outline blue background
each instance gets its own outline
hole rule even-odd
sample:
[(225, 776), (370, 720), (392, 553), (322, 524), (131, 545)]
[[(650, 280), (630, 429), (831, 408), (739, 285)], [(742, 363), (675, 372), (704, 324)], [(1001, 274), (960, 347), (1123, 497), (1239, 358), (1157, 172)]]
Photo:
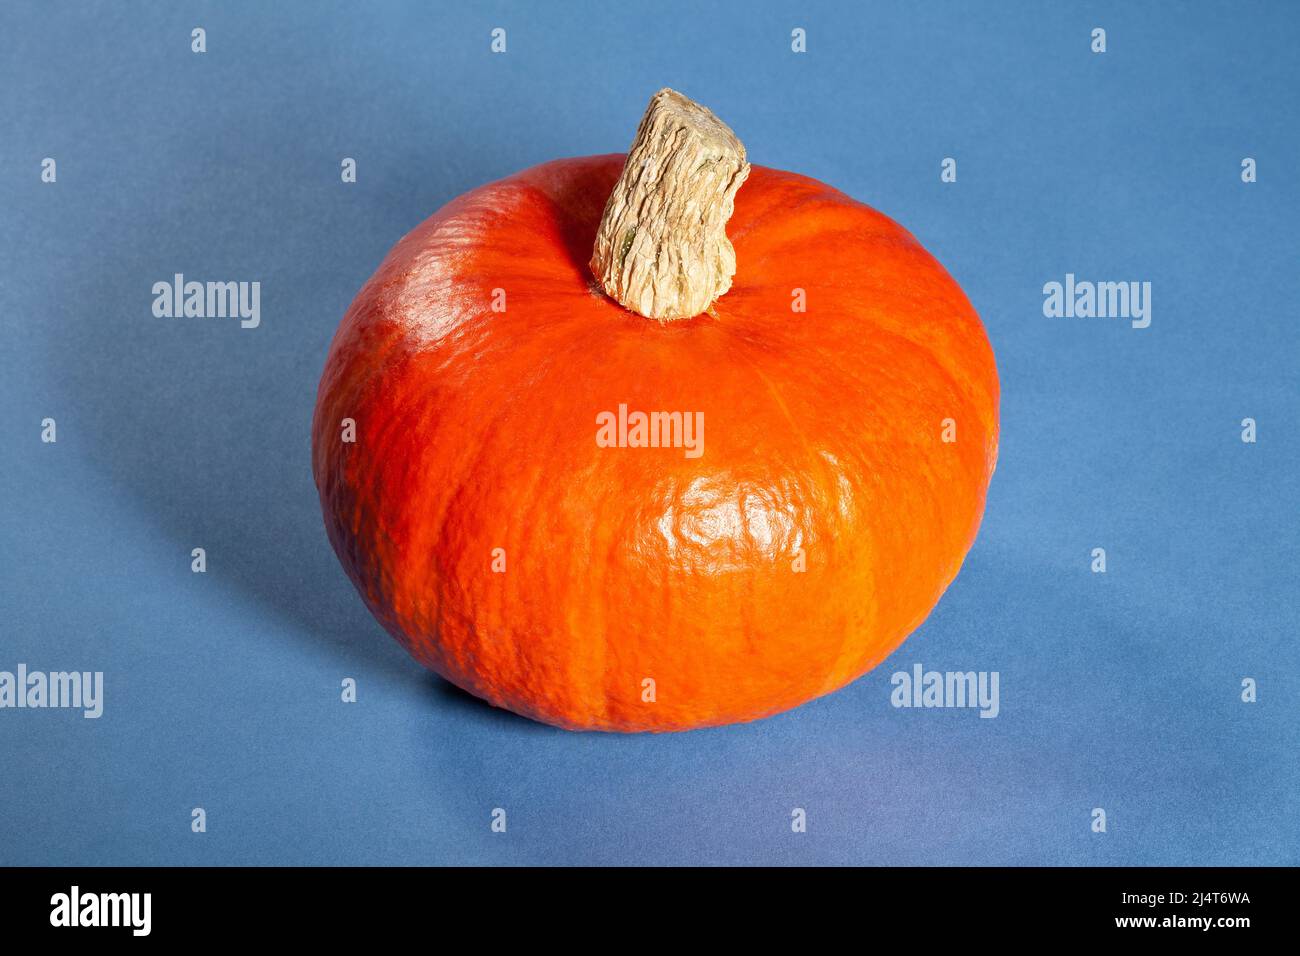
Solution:
[[(0, 710), (0, 863), (475, 863), (1243, 864), (1300, 862), (1297, 473), (1300, 141), (1300, 8), (1290, 3), (1174, 4), (714, 4), (472, 4), (223, 4), (5, 4), (0, 13), (0, 501), (0, 668), (104, 670), (105, 715), (95, 722), (70, 711)], [(986, 321), (1003, 386), (1001, 457), (983, 527), (961, 574), (927, 622), (883, 665), (838, 694), (757, 724), (664, 736), (571, 735), (487, 707), (421, 670), (370, 618), (327, 546), (309, 468), (309, 418), (328, 343), (350, 300), (396, 239), (460, 192), (553, 157), (625, 150), (649, 95), (668, 84), (710, 105), (739, 132), (754, 162), (817, 176), (900, 220), (949, 268)], [(262, 324), (153, 318), (151, 285), (178, 272), (192, 278), (262, 281)], [(890, 707), (891, 673), (924, 667), (1001, 672), (1001, 716)], [(1153, 323), (1044, 317), (1042, 285), (1069, 272), (1083, 279), (1152, 281)], [(508, 29), (508, 54), (488, 52), (494, 26)], [(340, 183), (341, 157), (358, 159), (358, 183)], [(1242, 677), (1259, 680), (1259, 703), (1240, 702)], [(190, 573), (191, 548), (207, 548), (208, 574)], [(1108, 29), (1108, 53), (1089, 52), (1092, 27)], [(58, 444), (40, 443), (43, 417), (58, 419)], [(43, 157), (58, 159), (58, 184), (39, 181)], [(1108, 573), (1089, 572), (1091, 548), (1107, 549)], [(509, 832), (491, 834), (488, 814), (507, 808)], [(358, 680), (359, 702), (340, 703), (340, 680)], [(794, 26), (808, 30), (808, 54), (789, 51)], [(208, 52), (190, 52), (191, 27), (206, 27)], [(940, 183), (940, 161), (958, 159), (958, 182)], [(1091, 808), (1106, 808), (1109, 832), (1091, 833)], [(1239, 440), (1245, 416), (1259, 421), (1258, 444)], [(1244, 156), (1258, 159), (1259, 182), (1240, 181)], [(808, 833), (790, 832), (794, 806), (808, 810)], [(207, 810), (208, 832), (190, 833), (194, 806)]]

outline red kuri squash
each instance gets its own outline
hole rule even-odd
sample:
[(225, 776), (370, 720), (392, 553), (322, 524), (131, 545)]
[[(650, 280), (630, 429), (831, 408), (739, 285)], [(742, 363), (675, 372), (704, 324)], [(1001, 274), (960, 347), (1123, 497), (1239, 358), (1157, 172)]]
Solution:
[(875, 666), (923, 621), (954, 577), (977, 531), (997, 453), (999, 388), (994, 358), (978, 317), (956, 283), (908, 232), (880, 213), (813, 179), (748, 164), (735, 135), (711, 113), (669, 90), (653, 98), (631, 153), (555, 161), (472, 191), (449, 204), (400, 241), (353, 302), (333, 342), (321, 382), (313, 427), (313, 465), (328, 534), (343, 566), (376, 618), (417, 660), (471, 693), (528, 717), (571, 729), (677, 730), (760, 718), (833, 691)]

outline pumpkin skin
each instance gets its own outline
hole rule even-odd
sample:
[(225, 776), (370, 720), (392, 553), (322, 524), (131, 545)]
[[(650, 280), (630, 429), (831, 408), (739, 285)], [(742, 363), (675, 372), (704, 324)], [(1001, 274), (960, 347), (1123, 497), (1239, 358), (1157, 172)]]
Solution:
[[(625, 159), (618, 154), (549, 162), (459, 197), (400, 240), (353, 302), (333, 340), (319, 389), (313, 427), (313, 468), (330, 542), (374, 617), (424, 666), (491, 704), (564, 728), (619, 731), (678, 730), (757, 719), (834, 691), (878, 664), (924, 620), (956, 573), (976, 534), (997, 454), (999, 389), (994, 358), (979, 319), (956, 283), (907, 231), (882, 214), (809, 177), (754, 166), (727, 229), (739, 264), (732, 289), (704, 316), (661, 324), (628, 311), (600, 293), (586, 267), (602, 209)], [(598, 447), (597, 416), (622, 404), (631, 410), (703, 412), (703, 455), (691, 458), (681, 448)], [(807, 312), (791, 311), (796, 288), (806, 291)], [(342, 421), (355, 420), (355, 442), (343, 442)], [(942, 441), (945, 418), (955, 422), (956, 441)], [(491, 309), (497, 289), (506, 291), (505, 312)]]

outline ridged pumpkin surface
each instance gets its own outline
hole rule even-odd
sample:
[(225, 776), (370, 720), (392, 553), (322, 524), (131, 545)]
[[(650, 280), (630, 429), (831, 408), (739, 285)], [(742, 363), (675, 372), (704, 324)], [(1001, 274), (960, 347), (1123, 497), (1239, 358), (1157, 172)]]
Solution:
[[(977, 531), (998, 447), (998, 384), (994, 359), (978, 317), (955, 282), (909, 233), (888, 218), (814, 179), (756, 166), (739, 193), (728, 229), (739, 264), (733, 287), (707, 316), (661, 324), (625, 310), (596, 290), (587, 266), (598, 221), (625, 157), (612, 155), (551, 162), (470, 192), (448, 205), (400, 241), (352, 304), (332, 344), (319, 391), (313, 430), (314, 472), (329, 536), (341, 562), (375, 616), (419, 661), (469, 692), (528, 717), (572, 729), (675, 730), (760, 718), (833, 691), (875, 666), (923, 621), (956, 573)], [(629, 410), (703, 412), (703, 454), (689, 458), (682, 448), (599, 447), (597, 415)], [(791, 311), (798, 288), (806, 295), (806, 312)], [(355, 421), (355, 442), (345, 442), (343, 419)]]

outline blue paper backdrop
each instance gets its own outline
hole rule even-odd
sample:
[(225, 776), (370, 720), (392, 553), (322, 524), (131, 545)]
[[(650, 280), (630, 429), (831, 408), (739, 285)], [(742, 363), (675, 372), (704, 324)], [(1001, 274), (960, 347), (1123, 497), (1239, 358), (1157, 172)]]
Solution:
[[(1297, 754), (1298, 379), (1300, 7), (1287, 3), (1020, 3), (618, 4), (222, 4), (5, 4), (0, 11), (0, 636), (0, 668), (104, 670), (105, 714), (97, 721), (66, 711), (0, 710), (0, 863), (478, 863), (1246, 864), (1300, 862)], [(328, 342), (351, 298), (397, 238), (461, 191), (557, 156), (624, 150), (650, 93), (669, 84), (710, 105), (741, 134), (754, 161), (819, 177), (901, 220), (951, 270), (985, 320), (1002, 375), (1002, 451), (979, 541), (937, 611), (885, 664), (838, 694), (757, 724), (666, 736), (571, 735), (485, 707), (421, 670), (373, 622), (341, 571), (324, 537), (309, 465), (309, 418)], [(151, 285), (174, 275), (262, 282), (262, 326), (153, 318)], [(1001, 716), (890, 707), (890, 674), (913, 666), (1000, 672)], [(1065, 277), (1152, 282), (1152, 324), (1044, 317), (1042, 286)], [(489, 832), (491, 808), (507, 808), (508, 833)], [(208, 573), (190, 573), (191, 548), (207, 548)], [(507, 28), (507, 54), (489, 52), (489, 31)], [(340, 703), (340, 680), (355, 677), (360, 701)], [(343, 156), (357, 158), (358, 183), (340, 182)], [(1107, 549), (1108, 573), (1090, 573), (1092, 548)], [(958, 159), (958, 182), (940, 183), (943, 158)], [(790, 52), (792, 28), (807, 29), (807, 54)], [(1258, 160), (1258, 183), (1241, 182), (1242, 158)], [(1242, 678), (1258, 680), (1258, 703), (1241, 702)], [(191, 833), (191, 808), (207, 810), (207, 833)], [(791, 808), (807, 810), (808, 833), (792, 833)], [(44, 417), (57, 419), (58, 443), (40, 442)], [(207, 53), (190, 52), (194, 26), (207, 29)], [(57, 159), (57, 183), (40, 181), (42, 158)], [(1242, 443), (1244, 417), (1258, 420), (1258, 442)], [(1089, 51), (1096, 26), (1107, 29), (1107, 52)], [(1107, 810), (1107, 833), (1091, 832), (1094, 807)]]

